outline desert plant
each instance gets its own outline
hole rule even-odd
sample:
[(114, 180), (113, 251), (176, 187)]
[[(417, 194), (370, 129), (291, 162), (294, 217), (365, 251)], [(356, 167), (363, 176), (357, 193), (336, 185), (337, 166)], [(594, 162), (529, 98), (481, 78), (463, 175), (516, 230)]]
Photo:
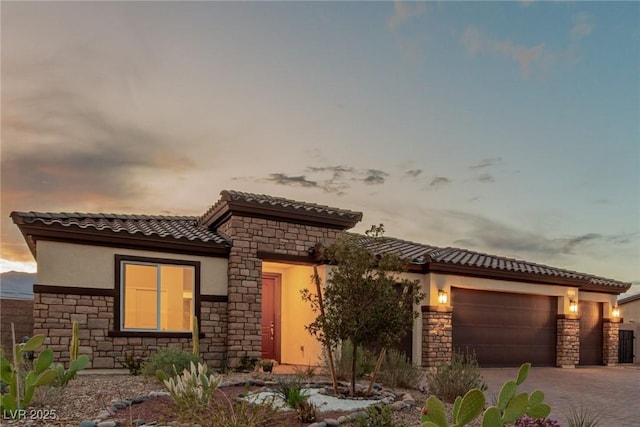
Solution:
[(588, 408), (582, 405), (577, 407), (573, 406), (566, 412), (564, 414), (567, 421), (567, 427), (598, 427), (601, 421), (601, 417), (599, 413)]
[(393, 388), (397, 387), (412, 388), (416, 386), (420, 380), (421, 374), (420, 370), (404, 355), (406, 354), (390, 348), (386, 353), (382, 366), (377, 377), (387, 386)]
[(446, 402), (453, 403), (456, 397), (464, 395), (470, 390), (475, 389), (486, 390), (486, 386), (481, 375), (481, 371), (474, 353), (466, 351), (462, 352), (457, 350), (453, 352), (450, 363), (440, 365), (433, 370), (426, 372), (426, 378), (428, 385), (429, 394), (434, 395)]
[(235, 370), (239, 372), (250, 372), (254, 370), (256, 366), (259, 362), (259, 359), (245, 355), (241, 357), (240, 363)]
[(237, 400), (231, 401), (221, 390), (216, 391), (221, 394), (223, 398), (219, 401), (214, 399), (209, 406), (198, 411), (181, 412), (181, 419), (192, 423), (196, 423), (202, 427), (259, 427), (267, 425), (274, 425), (274, 421), (281, 415), (273, 405), (264, 403), (259, 405), (255, 405), (245, 400)]
[(129, 352), (124, 354), (124, 360), (120, 362), (121, 365), (129, 370), (129, 374), (135, 376), (140, 375), (143, 366), (145, 361), (145, 357), (144, 354), (140, 355), (137, 355), (133, 352)]
[(56, 378), (52, 385), (56, 387), (66, 387), (70, 381), (74, 380), (77, 376), (77, 372), (85, 369), (89, 363), (89, 357), (85, 355), (78, 356), (79, 346), (79, 325), (77, 321), (73, 321), (72, 328), (72, 335), (70, 345), (70, 360), (69, 369), (65, 370), (64, 365), (59, 363), (55, 366)]
[(273, 368), (276, 363), (274, 360), (270, 359), (263, 359), (258, 362), (258, 366), (260, 366), (265, 373), (270, 372), (272, 372)]
[[(56, 372), (50, 368), (53, 361), (53, 352), (50, 348), (43, 350), (33, 363), (33, 369), (26, 369), (23, 365), (23, 352), (36, 351), (45, 341), (45, 335), (35, 335), (25, 343), (14, 344), (13, 363), (4, 357), (0, 355), (0, 380), (7, 385), (8, 391), (0, 397), (0, 411), (6, 416), (13, 418), (19, 415), (19, 410), (27, 408), (31, 402), (38, 387), (50, 384), (56, 379)], [(15, 333), (13, 333), (14, 341), (15, 343)]]
[(162, 371), (167, 378), (173, 377), (176, 373), (180, 373), (190, 368), (191, 363), (199, 364), (202, 360), (197, 356), (190, 352), (187, 352), (180, 349), (172, 348), (165, 348), (160, 350), (152, 356), (144, 364), (142, 368), (142, 374), (146, 376), (157, 376), (157, 371)]
[(316, 421), (317, 415), (317, 406), (309, 401), (305, 401), (298, 404), (296, 408), (297, 415), (301, 422), (306, 423), (312, 423)]
[(195, 315), (193, 318), (192, 333), (193, 346), (192, 350), (193, 354), (199, 357), (200, 355), (199, 338), (199, 334), (198, 319)]
[(163, 382), (179, 410), (183, 411), (194, 410), (208, 406), (215, 391), (223, 380), (219, 375), (207, 375), (208, 368), (205, 363), (200, 363), (196, 366), (192, 361), (189, 370), (185, 369), (181, 374), (176, 373), (175, 377), (164, 379)]
[[(337, 379), (342, 380), (348, 380), (351, 372), (353, 349), (353, 345), (350, 340), (346, 340), (341, 343), (340, 351), (335, 353), (335, 371)], [(358, 347), (356, 353), (356, 368), (355, 372), (356, 378), (361, 378), (365, 375), (370, 374), (373, 370), (375, 362), (375, 355), (370, 351), (361, 347)], [(326, 367), (329, 362), (327, 356), (323, 359)]]
[(392, 411), (387, 405), (379, 406), (375, 406), (371, 406), (366, 409), (366, 415), (362, 415), (356, 418), (354, 423), (354, 427), (400, 427), (404, 425), (393, 420)]
[(562, 427), (560, 423), (556, 420), (547, 418), (536, 418), (530, 417), (525, 415), (514, 422), (514, 427)]
[[(532, 392), (530, 396), (526, 393), (516, 394), (518, 385), (522, 384), (527, 378), (531, 365), (530, 363), (526, 363), (521, 366), (516, 380), (511, 380), (504, 383), (500, 391), (497, 404), (486, 409), (482, 418), (482, 427), (501, 427), (514, 422), (525, 414), (534, 418), (546, 418), (551, 410), (547, 404), (543, 403), (544, 393), (538, 390)], [(483, 392), (478, 389), (472, 389), (466, 393), (464, 397), (458, 396), (454, 402), (452, 414), (453, 422), (452, 427), (462, 427), (474, 421), (482, 412), (486, 400)], [(447, 427), (447, 413), (444, 405), (436, 396), (430, 396), (427, 400), (426, 405), (422, 411), (421, 421), (422, 427)]]
[(304, 402), (308, 401), (309, 395), (304, 391), (302, 382), (294, 378), (293, 379), (289, 378), (289, 379), (280, 380), (275, 387), (275, 392), (278, 397), (284, 401), (287, 405), (293, 409), (297, 409), (298, 406)]

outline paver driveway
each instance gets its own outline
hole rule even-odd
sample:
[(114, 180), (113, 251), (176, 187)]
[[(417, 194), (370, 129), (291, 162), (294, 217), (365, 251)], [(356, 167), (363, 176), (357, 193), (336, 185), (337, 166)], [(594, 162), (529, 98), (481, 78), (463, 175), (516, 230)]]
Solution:
[[(573, 407), (578, 409), (581, 405), (590, 410), (602, 414), (601, 427), (640, 427), (640, 365), (619, 367), (580, 367), (573, 369), (549, 368), (532, 368), (527, 379), (517, 390), (529, 392), (538, 389), (545, 393), (545, 400), (552, 408), (551, 418), (559, 419), (566, 426), (565, 413)], [(493, 368), (481, 370), (488, 388), (486, 393), (488, 400), (493, 403), (497, 398), (500, 388), (505, 381), (516, 378), (518, 368)]]

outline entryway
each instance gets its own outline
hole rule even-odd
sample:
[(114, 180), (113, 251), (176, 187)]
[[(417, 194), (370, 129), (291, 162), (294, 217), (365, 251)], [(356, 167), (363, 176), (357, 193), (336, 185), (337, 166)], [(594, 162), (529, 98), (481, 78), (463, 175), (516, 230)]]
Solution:
[(261, 326), (262, 348), (261, 359), (271, 359), (280, 362), (281, 360), (280, 354), (281, 320), (281, 310), (280, 306), (281, 300), (281, 275), (274, 273), (263, 273), (262, 278), (262, 321)]

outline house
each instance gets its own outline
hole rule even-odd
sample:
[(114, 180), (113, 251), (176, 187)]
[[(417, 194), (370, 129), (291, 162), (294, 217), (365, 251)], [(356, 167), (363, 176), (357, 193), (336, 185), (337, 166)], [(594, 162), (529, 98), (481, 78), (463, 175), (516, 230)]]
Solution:
[(622, 322), (619, 327), (620, 331), (619, 344), (619, 363), (640, 363), (640, 292), (618, 300), (618, 305)]
[[(363, 219), (359, 212), (274, 197), (233, 191), (222, 191), (220, 199), (200, 217), (57, 213), (14, 212), (10, 215), (21, 231), (39, 266), (34, 292), (34, 332), (46, 334), (57, 358), (67, 360), (72, 320), (80, 323), (81, 352), (90, 355), (93, 368), (115, 368), (126, 351), (147, 352), (167, 346), (190, 348), (193, 315), (199, 320), (201, 354), (212, 367), (236, 366), (248, 358), (271, 358), (288, 364), (316, 364), (322, 347), (304, 328), (315, 317), (300, 297), (300, 290), (311, 286), (310, 279), (316, 260), (312, 252), (318, 243), (331, 241)], [(362, 243), (379, 252), (395, 251), (409, 262), (406, 278), (418, 280), (426, 297), (416, 310), (420, 313), (402, 345), (415, 364), (428, 367), (450, 360), (454, 347), (474, 349), (482, 366), (513, 366), (529, 360), (535, 365), (572, 367), (581, 364), (616, 364), (618, 355), (618, 319), (611, 316), (617, 295), (629, 289), (630, 284), (547, 266), (455, 248), (442, 248), (391, 238), (379, 243), (363, 237)], [(332, 266), (318, 265), (319, 274), (326, 279)]]

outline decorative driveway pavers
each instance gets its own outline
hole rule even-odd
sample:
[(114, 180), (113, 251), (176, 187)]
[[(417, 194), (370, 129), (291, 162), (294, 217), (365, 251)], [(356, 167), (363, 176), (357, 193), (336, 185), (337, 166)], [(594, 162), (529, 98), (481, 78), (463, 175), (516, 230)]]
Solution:
[[(601, 413), (601, 427), (640, 427), (640, 365), (629, 366), (610, 367), (598, 366), (580, 367), (573, 369), (551, 368), (532, 368), (526, 381), (517, 390), (530, 392), (536, 389), (542, 390), (545, 394), (545, 400), (552, 408), (551, 417), (558, 419), (566, 426), (565, 413), (572, 408), (584, 407), (593, 412)], [(491, 404), (496, 400), (501, 386), (506, 381), (517, 377), (518, 368), (494, 368), (481, 370), (488, 388), (486, 395)]]

